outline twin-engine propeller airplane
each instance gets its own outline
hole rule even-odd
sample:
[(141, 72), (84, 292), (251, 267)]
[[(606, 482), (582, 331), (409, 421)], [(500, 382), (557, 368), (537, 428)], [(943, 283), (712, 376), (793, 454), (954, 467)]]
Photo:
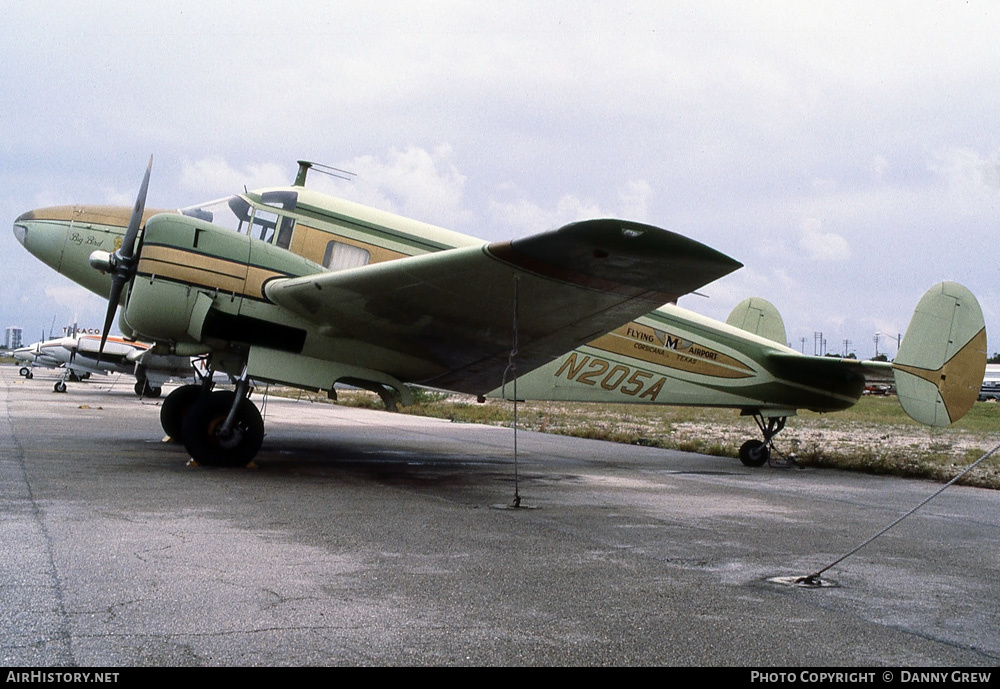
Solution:
[(64, 370), (64, 376), (53, 385), (56, 392), (67, 392), (67, 381), (74, 382), (88, 378), (93, 374), (123, 373), (136, 376), (135, 394), (141, 397), (160, 397), (162, 385), (170, 379), (194, 377), (194, 372), (190, 358), (158, 353), (151, 345), (116, 337), (104, 338), (91, 334), (75, 334), (43, 341), (15, 350), (13, 356), (24, 363), (20, 370), (21, 376), (31, 379), (33, 367), (60, 368)]
[(739, 453), (744, 464), (758, 466), (769, 460), (773, 438), (799, 408), (825, 412), (848, 408), (860, 398), (867, 379), (895, 379), (901, 405), (916, 421), (945, 426), (965, 414), (977, 398), (985, 366), (986, 335), (981, 310), (971, 292), (953, 283), (936, 284), (920, 301), (894, 364), (807, 356), (787, 347), (784, 324), (774, 307), (760, 298), (743, 301), (723, 324), (667, 303), (741, 267), (738, 262), (698, 242), (646, 224), (612, 219), (588, 220), (530, 237), (491, 243), (317, 193), (304, 186), (310, 163), (301, 162), (294, 185), (244, 193), (177, 211), (145, 211), (151, 159), (133, 208), (70, 206), (29, 211), (14, 221), (15, 236), (37, 258), (94, 292), (110, 295), (105, 334), (121, 305), (119, 325), (124, 335), (153, 343), (156, 353), (205, 357), (210, 371), (231, 375), (235, 391), (211, 391), (210, 380), (176, 389), (161, 404), (161, 425), (202, 465), (245, 465), (257, 454), (264, 436), (262, 417), (249, 398), (252, 380), (333, 392), (337, 382), (375, 390), (390, 408), (413, 401), (407, 383), (474, 395), (512, 398), (511, 371), (516, 370), (516, 398), (732, 407), (756, 418), (763, 438), (746, 441)]

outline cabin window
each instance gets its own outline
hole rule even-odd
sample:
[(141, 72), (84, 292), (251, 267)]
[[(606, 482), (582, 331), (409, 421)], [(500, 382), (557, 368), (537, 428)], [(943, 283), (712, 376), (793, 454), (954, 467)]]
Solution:
[(337, 241), (330, 241), (327, 245), (323, 261), (323, 265), (332, 271), (337, 271), (364, 266), (370, 262), (370, 253), (365, 249)]
[(294, 218), (288, 217), (281, 217), (280, 224), (275, 244), (280, 248), (289, 249), (291, 242), (295, 222)]

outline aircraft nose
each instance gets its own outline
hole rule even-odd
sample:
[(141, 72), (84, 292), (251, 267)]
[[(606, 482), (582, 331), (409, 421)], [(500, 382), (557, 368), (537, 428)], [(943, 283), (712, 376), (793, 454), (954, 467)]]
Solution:
[(59, 271), (72, 219), (71, 213), (61, 213), (62, 208), (34, 210), (24, 213), (15, 220), (13, 228), (15, 237), (29, 252), (51, 267)]
[(28, 228), (26, 223), (31, 213), (24, 213), (15, 220), (13, 227), (13, 231), (16, 238), (21, 245), (24, 246)]
[(14, 235), (27, 251), (47, 265), (91, 291), (106, 296), (110, 288), (110, 277), (91, 268), (89, 258), (95, 250), (113, 253), (115, 241), (120, 242), (132, 210), (126, 207), (68, 205), (35, 209), (22, 214), (14, 221)]

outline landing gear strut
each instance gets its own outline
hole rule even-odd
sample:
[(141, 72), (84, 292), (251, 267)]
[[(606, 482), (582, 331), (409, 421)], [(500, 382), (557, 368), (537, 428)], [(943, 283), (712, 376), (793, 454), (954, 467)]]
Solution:
[(773, 437), (779, 433), (785, 426), (787, 417), (765, 417), (759, 413), (752, 415), (764, 437), (763, 441), (752, 439), (745, 442), (739, 450), (739, 457), (742, 464), (749, 467), (760, 467), (769, 461), (773, 447)]

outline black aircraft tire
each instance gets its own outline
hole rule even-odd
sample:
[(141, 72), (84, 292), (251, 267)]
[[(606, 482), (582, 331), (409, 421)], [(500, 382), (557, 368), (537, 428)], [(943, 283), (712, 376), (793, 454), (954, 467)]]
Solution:
[(19, 374), (23, 377), (27, 377), (30, 370), (28, 367), (21, 367), (19, 371)]
[(768, 460), (771, 452), (764, 442), (757, 440), (747, 440), (741, 447), (739, 451), (739, 457), (742, 464), (749, 467), (759, 467), (764, 465)]
[(161, 393), (161, 388), (151, 386), (148, 380), (139, 381), (138, 379), (134, 387), (134, 391), (137, 396), (141, 397), (154, 399), (159, 397)]
[(206, 466), (240, 467), (247, 465), (259, 451), (264, 437), (264, 426), (262, 418), (256, 406), (246, 398), (241, 399), (233, 429), (226, 437), (217, 433), (225, 422), (232, 406), (234, 395), (233, 391), (218, 391), (199, 398), (182, 423), (182, 437), (185, 448), (195, 461)]
[(68, 390), (65, 382), (60, 380), (54, 384), (54, 391), (58, 393), (64, 393)]
[(202, 390), (200, 385), (186, 385), (176, 389), (165, 398), (161, 406), (160, 415), (161, 426), (166, 434), (172, 439), (179, 442), (182, 440), (182, 432), (183, 422), (188, 413), (201, 396)]

